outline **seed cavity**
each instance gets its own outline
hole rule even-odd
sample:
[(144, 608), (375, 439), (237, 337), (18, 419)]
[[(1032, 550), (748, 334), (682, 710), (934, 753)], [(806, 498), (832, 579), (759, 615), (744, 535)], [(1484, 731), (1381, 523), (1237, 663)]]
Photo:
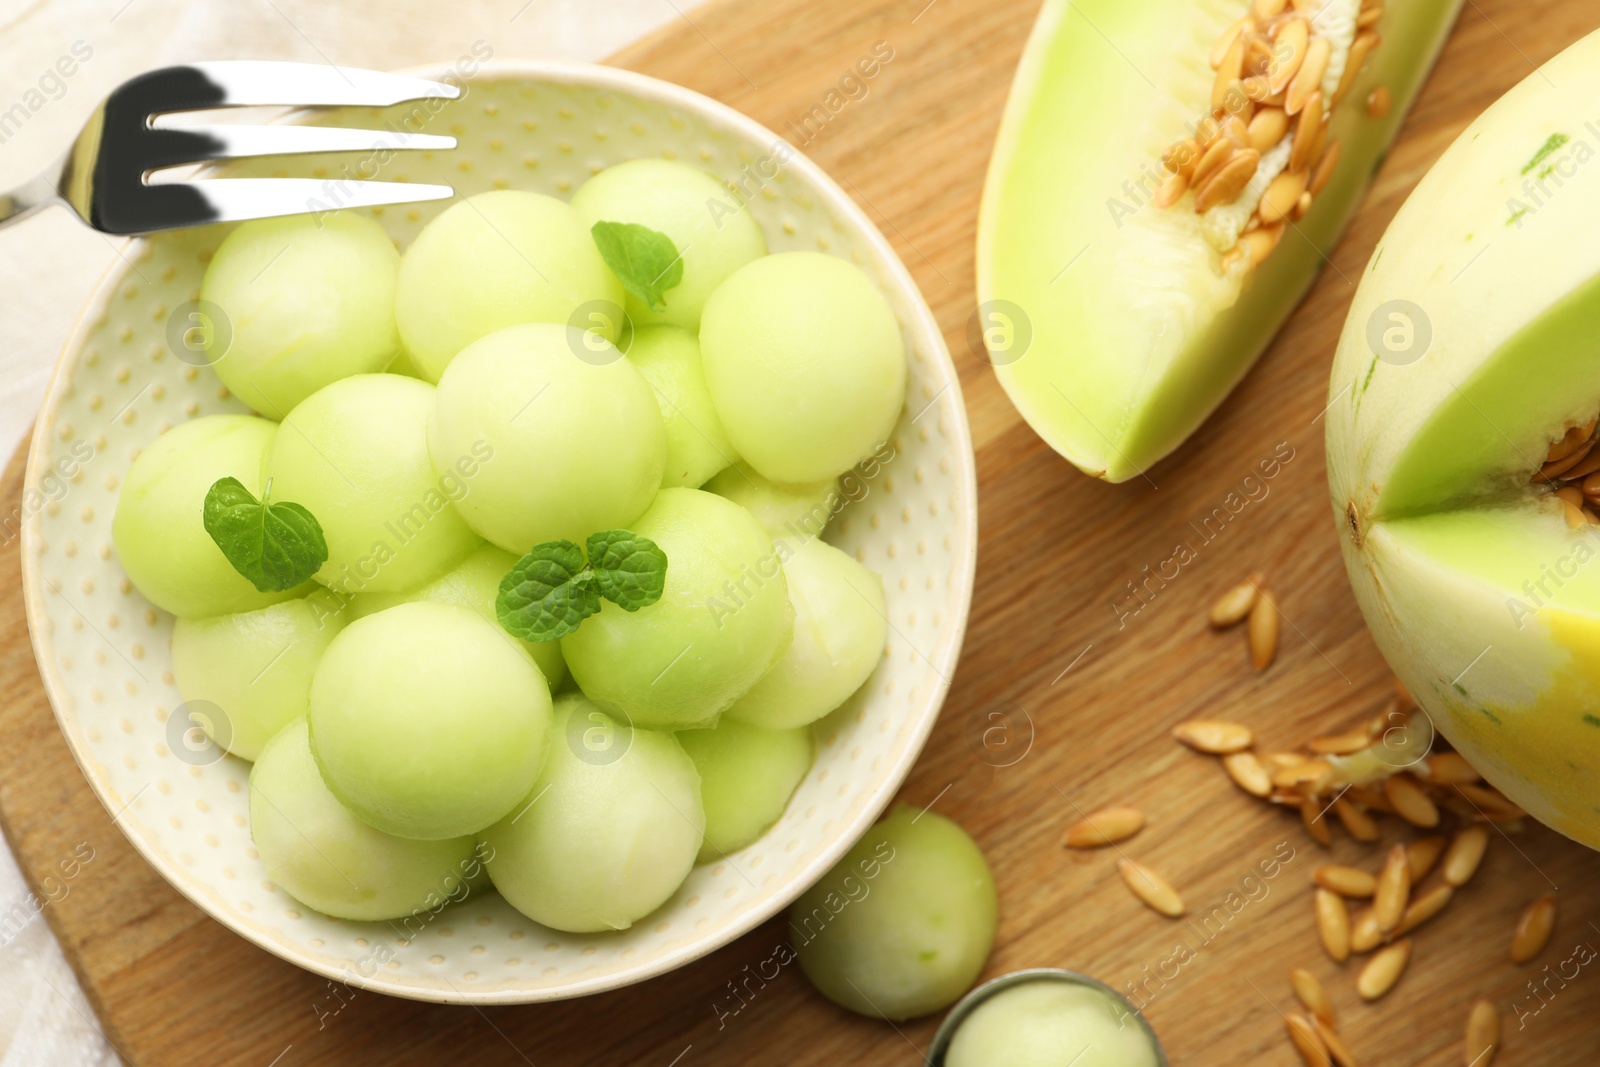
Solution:
[[(1174, 207), (1192, 193), (1197, 214), (1244, 201), (1248, 214), (1209, 224), (1225, 273), (1241, 263), (1248, 272), (1258, 268), (1282, 242), (1282, 228), (1306, 216), (1331, 178), (1339, 156), (1339, 143), (1327, 141), (1331, 115), (1349, 91), (1369, 55), (1382, 41), (1373, 28), (1384, 13), (1381, 4), (1364, 1), (1357, 16), (1354, 41), (1322, 22), (1326, 0), (1252, 0), (1247, 14), (1227, 27), (1211, 46), (1207, 59), (1214, 74), (1207, 111), (1191, 136), (1176, 143), (1161, 158), (1169, 175), (1153, 199), (1159, 209)], [(1364, 107), (1373, 118), (1385, 116), (1392, 106), (1392, 93), (1380, 86), (1368, 95)], [(1288, 157), (1265, 157), (1288, 138), (1291, 143)]]

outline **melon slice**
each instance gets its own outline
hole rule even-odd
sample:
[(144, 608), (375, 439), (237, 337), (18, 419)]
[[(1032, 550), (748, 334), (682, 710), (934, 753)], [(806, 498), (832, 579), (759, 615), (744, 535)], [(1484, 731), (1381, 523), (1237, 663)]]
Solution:
[[(1265, 348), (1309, 287), (1360, 200), (1456, 16), (1460, 0), (1394, 3), (1380, 11), (1361, 0), (1250, 4), (1243, 0), (1046, 0), (1012, 87), (982, 199), (977, 252), (978, 325), (1001, 383), (1026, 420), (1056, 451), (1093, 476), (1119, 483), (1137, 476), (1180, 445), (1218, 405)], [(1313, 112), (1294, 90), (1258, 101), (1238, 92), (1215, 94), (1220, 78), (1210, 59), (1235, 25), (1254, 9), (1277, 12), (1252, 24), (1252, 36), (1272, 35), (1262, 77), (1270, 90), (1273, 71), (1316, 62), (1302, 89), (1318, 92), (1326, 129), (1308, 124), (1299, 154), (1300, 116)], [(1243, 126), (1276, 109), (1287, 130), (1276, 143), (1264, 134), (1246, 184), (1229, 199), (1174, 181), (1164, 159), (1193, 174), (1201, 163), (1172, 153), (1193, 134), (1201, 151), (1237, 117)], [(1286, 24), (1299, 21), (1316, 58), (1300, 58)], [(1296, 184), (1315, 191), (1308, 208), (1298, 202)], [(1279, 220), (1274, 206), (1285, 196), (1293, 209)]]

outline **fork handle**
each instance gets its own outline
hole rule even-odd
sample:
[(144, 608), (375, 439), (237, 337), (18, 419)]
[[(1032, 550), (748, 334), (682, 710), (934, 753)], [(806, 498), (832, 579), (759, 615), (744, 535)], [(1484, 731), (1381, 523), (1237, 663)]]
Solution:
[(46, 176), (41, 176), (15, 189), (0, 195), (0, 228), (53, 203), (66, 203), (64, 199)]

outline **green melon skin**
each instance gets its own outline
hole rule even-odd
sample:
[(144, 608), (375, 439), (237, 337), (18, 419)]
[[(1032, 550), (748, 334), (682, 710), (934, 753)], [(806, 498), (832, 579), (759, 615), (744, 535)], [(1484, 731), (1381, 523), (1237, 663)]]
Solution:
[(979, 976), (992, 948), (997, 922), (997, 897), (992, 875), (980, 848), (957, 824), (937, 814), (902, 805), (869, 830), (826, 876), (799, 898), (789, 913), (789, 934), (803, 972), (823, 995), (846, 1009), (871, 1017), (904, 1020), (938, 1011), (957, 1001)]
[(308, 713), (311, 679), (324, 651), (349, 618), (340, 601), (327, 590), (317, 589), (307, 597), (241, 613), (198, 619), (177, 619), (172, 635), (172, 671), (185, 701), (205, 700), (217, 706), (226, 718), (226, 727), (207, 721), (201, 725), (209, 737), (237, 757), (254, 762), (268, 741), (290, 722)]
[(311, 585), (279, 592), (261, 592), (234, 568), (204, 528), (202, 516), (205, 497), (215, 481), (233, 476), (259, 497), (264, 482), (263, 469), (279, 426), (267, 420), (245, 415), (219, 415), (195, 419), (173, 428), (145, 447), (133, 462), (119, 494), (111, 532), (118, 559), (140, 593), (158, 607), (179, 617), (198, 618), (253, 610), (307, 594)]
[(1589, 104), (1600, 91), (1600, 35), (1571, 46), (1483, 113), (1447, 150), (1395, 217), (1361, 279), (1335, 359), (1326, 418), (1330, 491), (1346, 566), (1364, 616), (1388, 662), (1442, 732), (1496, 787), (1541, 821), (1588, 846), (1600, 848), (1600, 564), (1600, 527), (1567, 528), (1559, 503), (1529, 479), (1568, 425), (1587, 423), (1600, 407), (1600, 195), (1600, 123)]
[[(1206, 59), (1211, 44), (1246, 11), (1240, 0), (1046, 0), (1026, 48), (1004, 113), (981, 204), (976, 259), (978, 305), (1008, 302), (982, 324), (994, 328), (996, 374), (1015, 407), (1049, 445), (1085, 472), (1115, 483), (1137, 477), (1181, 444), (1224, 399), (1270, 342), (1326, 263), (1462, 6), (1457, 0), (1389, 5), (1376, 28), (1383, 39), (1331, 121), (1330, 138), (1342, 142), (1342, 160), (1313, 207), (1260, 269), (1246, 279), (1242, 268), (1222, 274), (1220, 254), (1202, 238), (1191, 197), (1163, 211), (1148, 203), (1162, 177), (1160, 155), (1206, 112), (1215, 75)], [(1377, 85), (1389, 88), (1395, 105), (1384, 119), (1371, 119), (1361, 104)]]
[(761, 838), (783, 814), (791, 796), (813, 763), (814, 747), (809, 729), (769, 730), (724, 720), (713, 730), (682, 730), (675, 735), (700, 775), (702, 800), (706, 815), (705, 838), (696, 862), (703, 864), (723, 859)]
[(470, 835), (437, 841), (409, 840), (383, 833), (356, 818), (325, 786), (311, 751), (307, 723), (302, 717), (285, 726), (266, 746), (250, 775), (250, 819), (252, 839), (271, 880), (302, 903), (332, 917), (363, 921), (395, 920), (436, 909), (443, 901), (464, 899), (469, 888), (463, 881), (482, 870), (475, 856), (475, 840)]

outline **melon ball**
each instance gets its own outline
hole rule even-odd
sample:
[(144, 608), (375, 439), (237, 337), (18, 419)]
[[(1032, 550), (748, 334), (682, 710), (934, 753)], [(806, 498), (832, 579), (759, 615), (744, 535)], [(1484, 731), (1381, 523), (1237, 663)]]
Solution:
[(724, 713), (730, 719), (769, 729), (786, 729), (809, 724), (838, 707), (867, 680), (884, 654), (888, 627), (883, 579), (844, 552), (817, 539), (795, 543), (777, 542), (794, 616), (793, 637), (787, 649), (771, 669)]
[(741, 460), (716, 474), (701, 486), (705, 490), (727, 498), (750, 511), (770, 533), (814, 537), (819, 535), (843, 504), (840, 478), (833, 477), (810, 483), (790, 485), (773, 482)]
[(601, 221), (639, 224), (668, 236), (677, 248), (683, 265), (682, 280), (663, 294), (664, 309), (656, 312), (630, 292), (626, 297), (626, 312), (639, 325), (668, 324), (691, 329), (698, 328), (703, 308), (712, 292), (739, 267), (766, 254), (766, 244), (759, 225), (716, 177), (683, 163), (660, 159), (638, 159), (611, 166), (585, 182), (572, 197), (572, 206), (589, 226)]
[(697, 487), (734, 461), (735, 454), (717, 414), (705, 383), (698, 340), (692, 332), (669, 326), (640, 327), (635, 332), (626, 356), (654, 389), (666, 434), (665, 466), (662, 482), (663, 487)]
[(435, 399), (432, 385), (390, 373), (346, 377), (317, 392), (284, 420), (266, 466), (274, 500), (298, 502), (317, 517), (330, 553), (315, 579), (344, 593), (405, 590), (438, 576), (482, 543), (450, 502), (467, 496), (475, 486), (454, 469), (435, 472), (427, 452), (427, 420)]
[[(525, 916), (553, 929), (582, 933), (625, 929), (666, 902), (690, 873), (702, 841), (705, 820), (696, 768), (672, 734), (621, 726), (578, 693), (558, 700), (550, 757), (524, 802), (483, 834), (491, 880), (507, 901)], [(588, 731), (604, 731), (613, 743), (596, 752), (579, 739)]]
[[(500, 583), (519, 559), (491, 544), (480, 547), (454, 568), (431, 582), (403, 593), (362, 593), (355, 596), (350, 605), (350, 618), (361, 618), (404, 603), (426, 601), (453, 604), (472, 609), (489, 622), (499, 626), (496, 604)], [(566, 669), (558, 641), (526, 642), (503, 632), (504, 639), (526, 650), (532, 657), (552, 691), (566, 679)]]
[(233, 476), (260, 498), (265, 458), (279, 429), (275, 423), (248, 415), (220, 415), (194, 419), (166, 432), (138, 453), (123, 483), (112, 524), (113, 543), (121, 564), (136, 587), (153, 605), (181, 617), (201, 617), (248, 611), (304, 595), (309, 588), (263, 593), (234, 568), (202, 525), (205, 496), (217, 480)]
[(707, 383), (729, 437), (739, 454), (754, 468), (776, 482), (815, 483), (842, 474), (889, 437), (904, 403), (907, 369), (900, 329), (887, 301), (860, 267), (821, 253), (793, 252), (764, 257), (745, 265), (718, 287), (706, 304), (699, 334)]
[(171, 655), (174, 680), (185, 701), (205, 700), (221, 709), (226, 724), (205, 724), (205, 733), (234, 756), (254, 761), (267, 743), (290, 722), (307, 714), (311, 680), (324, 651), (347, 622), (342, 604), (327, 590), (317, 589), (308, 596), (252, 611), (199, 619), (178, 619), (173, 629)]
[(614, 343), (620, 324), (616, 310), (598, 317), (583, 313), (584, 305), (599, 301), (614, 310), (623, 308), (624, 291), (597, 251), (587, 224), (571, 206), (555, 198), (530, 192), (505, 190), (479, 194), (449, 208), (427, 225), (401, 257), (397, 291), (397, 326), (407, 353), (424, 378), (437, 383), (450, 361), (472, 342), (504, 328), (525, 323), (568, 324), (578, 314), (585, 329), (593, 324)]
[(637, 725), (671, 730), (712, 725), (724, 709), (756, 683), (786, 647), (794, 630), (782, 565), (767, 534), (749, 513), (718, 496), (693, 489), (662, 489), (651, 506), (629, 529), (655, 543), (668, 557), (664, 594), (657, 603), (631, 613), (608, 601), (561, 642), (570, 673), (585, 693), (600, 704), (620, 709)]
[(404, 604), (350, 623), (330, 644), (312, 679), (309, 718), (313, 748), (324, 778), (335, 794), (363, 820), (383, 831), (412, 839), (439, 840), (477, 832), (504, 815), (527, 794), (544, 758), (552, 704), (547, 684), (526, 653), (503, 639), (501, 630), (467, 607), (429, 602)]
[(200, 297), (221, 309), (232, 338), (225, 352), (212, 354), (217, 375), (235, 395), (261, 413), (279, 420), (313, 393), (341, 377), (382, 371), (400, 349), (395, 319), (395, 297), (399, 255), (389, 235), (375, 220), (361, 215), (335, 211), (320, 218), (298, 215), (244, 222), (220, 244), (203, 278)]
[(627, 527), (648, 507), (662, 481), (667, 441), (653, 389), (633, 365), (612, 349), (612, 359), (593, 362), (575, 356), (573, 345), (582, 332), (547, 323), (508, 328), (472, 344), (457, 357), (438, 384), (427, 441), (435, 468), (445, 472), (482, 449), (491, 452), (456, 507), (473, 529), (495, 544), (519, 557), (541, 542), (566, 539), (582, 545), (591, 532)]
[(464, 880), (481, 865), (476, 861), (474, 837), (464, 836), (435, 841), (408, 840), (374, 829), (347, 810), (325, 786), (310, 748), (307, 722), (301, 717), (273, 736), (250, 772), (250, 833), (265, 870), (273, 882), (304, 904), (332, 917), (364, 921), (392, 920), (437, 907), (443, 900), (465, 898)]
[(706, 815), (705, 840), (698, 857), (700, 863), (711, 862), (731, 854), (759, 839), (782, 815), (793, 792), (812, 765), (813, 745), (809, 729), (767, 730), (725, 720), (714, 729), (681, 731), (675, 735), (700, 774), (702, 800)]
[(992, 947), (997, 924), (997, 897), (992, 875), (980, 849), (956, 823), (931, 812), (899, 805), (847, 852), (837, 865), (793, 905), (789, 924), (802, 970), (824, 996), (845, 1008), (869, 1016), (900, 1020), (936, 1012), (958, 1000), (980, 975)]

